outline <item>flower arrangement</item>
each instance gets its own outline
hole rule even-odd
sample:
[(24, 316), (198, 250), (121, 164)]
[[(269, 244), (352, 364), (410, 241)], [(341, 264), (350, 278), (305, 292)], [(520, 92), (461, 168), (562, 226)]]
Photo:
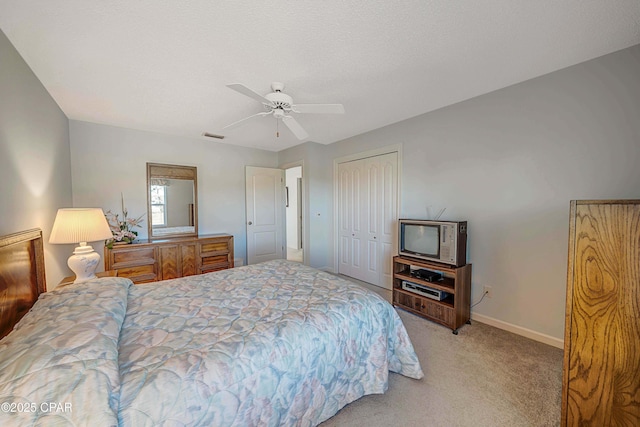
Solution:
[(123, 244), (130, 244), (137, 238), (138, 232), (132, 229), (136, 227), (141, 227), (140, 225), (143, 221), (143, 214), (137, 218), (128, 218), (128, 212), (124, 204), (124, 200), (122, 197), (122, 219), (120, 219), (120, 214), (115, 214), (109, 210), (104, 214), (114, 237), (106, 242), (107, 247), (112, 248), (114, 244), (120, 243)]

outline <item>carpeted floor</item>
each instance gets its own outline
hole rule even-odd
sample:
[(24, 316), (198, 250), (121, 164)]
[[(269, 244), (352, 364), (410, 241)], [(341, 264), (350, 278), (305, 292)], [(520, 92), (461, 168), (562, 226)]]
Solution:
[[(425, 376), (422, 380), (415, 380), (391, 373), (388, 391), (383, 395), (366, 396), (347, 406), (332, 418), (321, 424), (322, 427), (345, 426), (471, 426), (475, 427), (524, 426), (555, 426), (560, 424), (562, 350), (477, 322), (461, 327), (457, 336), (449, 329), (398, 309), (422, 365)], [(388, 300), (390, 292), (370, 286)]]

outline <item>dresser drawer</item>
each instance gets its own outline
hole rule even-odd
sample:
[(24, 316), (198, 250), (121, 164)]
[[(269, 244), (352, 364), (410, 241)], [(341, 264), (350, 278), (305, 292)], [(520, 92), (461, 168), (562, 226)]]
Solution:
[(138, 248), (132, 245), (132, 246), (125, 249), (119, 249), (111, 250), (111, 260), (112, 266), (117, 267), (117, 269), (131, 265), (156, 264), (156, 248), (152, 247), (142, 247)]
[(159, 280), (157, 273), (155, 264), (149, 264), (145, 265), (135, 266), (129, 267), (125, 267), (118, 270), (120, 277), (126, 277), (130, 279), (135, 283), (144, 283), (151, 282)]
[(221, 253), (221, 252), (225, 253), (229, 253), (229, 246), (228, 239), (224, 239), (226, 240), (208, 242), (200, 243), (200, 248), (201, 254), (205, 254), (214, 252)]

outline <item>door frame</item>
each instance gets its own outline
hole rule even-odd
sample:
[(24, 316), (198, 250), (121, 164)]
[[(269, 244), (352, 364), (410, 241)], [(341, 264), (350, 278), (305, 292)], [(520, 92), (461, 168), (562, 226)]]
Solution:
[[(396, 192), (397, 196), (396, 207), (396, 212), (399, 219), (401, 215), (400, 209), (401, 205), (402, 151), (402, 145), (401, 143), (356, 153), (334, 159), (333, 164), (333, 227), (334, 253), (333, 272), (338, 275), (339, 271), (339, 198), (339, 164), (349, 162), (396, 152), (397, 154), (397, 185)], [(397, 235), (397, 228), (395, 231), (395, 237), (393, 245), (393, 254), (397, 255), (398, 246)]]
[(303, 217), (302, 190), (303, 187), (302, 176), (296, 179), (296, 195), (297, 201), (296, 223), (298, 236), (297, 243), (297, 249), (303, 250), (303, 257), (304, 255), (304, 251), (303, 246), (304, 240), (303, 236), (304, 230), (302, 222)]
[[(303, 265), (309, 265), (309, 230), (308, 225), (309, 207), (306, 201), (307, 187), (306, 189), (307, 181), (304, 160), (302, 159), (297, 161), (286, 163), (279, 166), (280, 169), (286, 170), (297, 166), (302, 167), (301, 188), (301, 199), (297, 202), (301, 206), (302, 214), (302, 235)], [(286, 241), (286, 217), (285, 219), (285, 243)]]

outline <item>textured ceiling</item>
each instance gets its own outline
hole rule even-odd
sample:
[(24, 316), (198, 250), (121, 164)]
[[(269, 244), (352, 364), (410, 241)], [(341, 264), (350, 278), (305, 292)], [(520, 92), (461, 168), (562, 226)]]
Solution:
[(157, 0), (127, 1), (81, 0), (0, 0), (0, 27), (70, 119), (199, 138), (204, 131), (227, 136), (223, 143), (278, 151), (301, 143), (281, 124), (278, 138), (274, 117), (256, 117), (237, 129), (223, 130), (223, 126), (264, 110), (259, 103), (226, 87), (229, 83), (241, 83), (264, 95), (270, 91), (270, 82), (281, 81), (296, 103), (343, 103), (346, 115), (295, 115), (310, 135), (306, 141), (328, 144), (640, 43), (640, 2), (636, 0), (432, 0), (226, 1), (204, 0), (177, 1)]

